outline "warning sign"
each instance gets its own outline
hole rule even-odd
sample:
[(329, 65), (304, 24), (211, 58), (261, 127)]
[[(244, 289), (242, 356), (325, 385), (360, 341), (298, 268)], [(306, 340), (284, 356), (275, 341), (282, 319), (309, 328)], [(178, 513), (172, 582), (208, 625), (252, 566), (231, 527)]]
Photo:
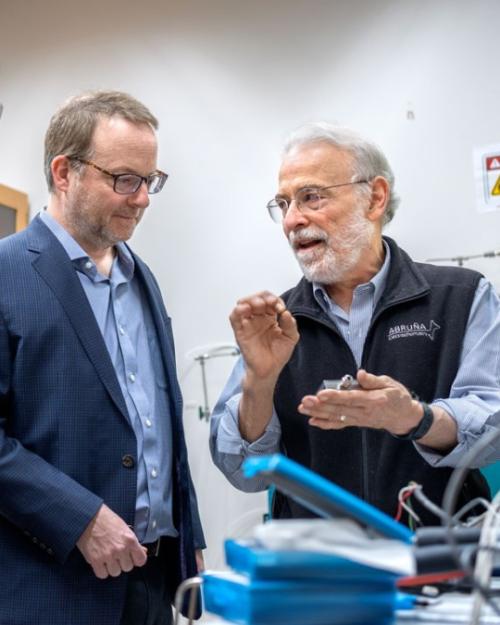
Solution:
[(500, 195), (500, 175), (497, 179), (493, 188), (491, 191), (491, 195), (493, 196), (497, 196)]
[(496, 144), (475, 148), (474, 153), (474, 165), (475, 171), (477, 207), (479, 212), (500, 211), (500, 144)]
[(496, 155), (498, 156), (492, 156), (486, 157), (486, 168), (488, 171), (495, 170), (500, 170), (500, 155)]

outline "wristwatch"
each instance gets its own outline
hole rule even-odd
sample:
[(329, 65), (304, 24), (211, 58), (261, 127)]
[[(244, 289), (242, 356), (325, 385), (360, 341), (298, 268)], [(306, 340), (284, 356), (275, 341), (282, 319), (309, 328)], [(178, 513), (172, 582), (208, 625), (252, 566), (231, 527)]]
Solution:
[(434, 415), (431, 407), (426, 403), (421, 401), (419, 402), (423, 409), (423, 417), (415, 427), (407, 433), (402, 435), (392, 434), (395, 438), (402, 440), (408, 440), (413, 441), (422, 438), (430, 429), (434, 421)]

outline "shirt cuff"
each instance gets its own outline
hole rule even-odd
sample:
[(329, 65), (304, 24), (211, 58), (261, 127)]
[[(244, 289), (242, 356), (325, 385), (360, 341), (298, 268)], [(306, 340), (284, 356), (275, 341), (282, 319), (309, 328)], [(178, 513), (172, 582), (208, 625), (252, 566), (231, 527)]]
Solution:
[(281, 433), (280, 423), (274, 408), (271, 419), (262, 436), (255, 441), (251, 443), (243, 439), (239, 430), (239, 406), (242, 394), (238, 393), (230, 398), (225, 404), (224, 411), (221, 417), (217, 440), (217, 448), (219, 452), (244, 456), (274, 453), (279, 445)]
[[(415, 448), (424, 459), (433, 467), (455, 467), (460, 464), (463, 457), (482, 435), (489, 429), (488, 423), (491, 419), (491, 412), (477, 399), (472, 396), (465, 398), (453, 398), (435, 401), (430, 405), (444, 409), (457, 423), (457, 445), (447, 453), (443, 453), (415, 442)], [(492, 450), (486, 450), (477, 460), (474, 466), (482, 466), (487, 463)]]

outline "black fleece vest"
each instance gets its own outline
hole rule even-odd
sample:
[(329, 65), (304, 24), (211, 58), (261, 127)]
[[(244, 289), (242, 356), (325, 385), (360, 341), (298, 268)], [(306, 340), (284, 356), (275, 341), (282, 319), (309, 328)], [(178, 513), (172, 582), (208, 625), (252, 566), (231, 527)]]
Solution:
[[(303, 395), (315, 393), (323, 379), (337, 379), (346, 374), (356, 375), (357, 366), (353, 354), (331, 320), (316, 302), (310, 283), (302, 279), (296, 287), (282, 295), (298, 324), (300, 339), (289, 362), (280, 375), (274, 399), (282, 430), (282, 450), (286, 455), (339, 485), (392, 516), (397, 512), (399, 490), (413, 480), (422, 484), (425, 494), (439, 506), (452, 469), (446, 468), (433, 468), (416, 451), (412, 442), (399, 440), (384, 431), (366, 428), (349, 427), (339, 431), (325, 431), (308, 425), (306, 417), (296, 411)], [(401, 382), (426, 402), (439, 398), (447, 398), (458, 369), (464, 334), (475, 293), (481, 275), (471, 270), (454, 267), (440, 267), (416, 263), (390, 239), (385, 239), (391, 249), (391, 261), (386, 287), (373, 315), (363, 351), (362, 367), (371, 373), (378, 375), (386, 374)], [(470, 471), (462, 491), (458, 506), (478, 496), (489, 496), (488, 486), (478, 471)], [(277, 494), (273, 514), (278, 517), (305, 517), (313, 515), (297, 503)], [(417, 506), (419, 515), (425, 524), (435, 524), (439, 521), (434, 515)]]

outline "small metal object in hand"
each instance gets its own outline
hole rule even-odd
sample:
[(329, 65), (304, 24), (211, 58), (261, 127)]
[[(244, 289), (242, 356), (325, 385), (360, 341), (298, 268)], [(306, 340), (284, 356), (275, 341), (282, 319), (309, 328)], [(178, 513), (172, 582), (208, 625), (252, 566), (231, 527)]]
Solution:
[(359, 389), (360, 387), (359, 383), (351, 375), (347, 374), (340, 379), (330, 380), (323, 380), (323, 381), (318, 390), (330, 389), (337, 390), (348, 390)]

